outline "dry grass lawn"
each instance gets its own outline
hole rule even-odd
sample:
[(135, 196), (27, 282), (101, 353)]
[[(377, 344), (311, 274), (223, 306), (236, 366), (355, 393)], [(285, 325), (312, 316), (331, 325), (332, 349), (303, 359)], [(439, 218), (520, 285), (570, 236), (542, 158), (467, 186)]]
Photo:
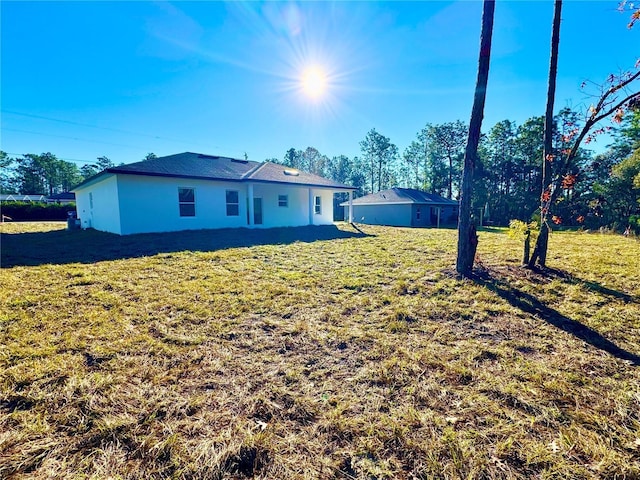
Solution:
[(122, 237), (96, 232), (66, 232), (63, 224), (3, 224), (0, 305), (0, 478), (191, 479), (313, 479), (640, 478), (640, 242), (620, 236), (563, 232), (551, 236), (549, 272), (533, 272), (519, 268), (521, 246), (499, 229), (480, 232), (478, 276), (473, 281), (456, 279), (452, 272), (455, 256), (456, 231), (345, 225), (264, 231), (230, 230)]

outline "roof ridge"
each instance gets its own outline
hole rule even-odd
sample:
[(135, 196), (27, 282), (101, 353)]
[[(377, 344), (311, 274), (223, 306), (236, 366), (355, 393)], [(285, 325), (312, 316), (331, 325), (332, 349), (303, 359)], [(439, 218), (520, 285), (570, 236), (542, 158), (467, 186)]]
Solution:
[(261, 162), (256, 166), (254, 167), (248, 171), (244, 174), (242, 176), (243, 179), (248, 179), (255, 174), (259, 170), (270, 162)]

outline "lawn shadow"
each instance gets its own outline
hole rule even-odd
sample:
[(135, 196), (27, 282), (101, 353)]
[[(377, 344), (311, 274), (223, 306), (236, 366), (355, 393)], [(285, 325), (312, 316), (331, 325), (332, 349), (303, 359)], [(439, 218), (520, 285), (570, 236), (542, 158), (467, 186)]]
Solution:
[(0, 267), (5, 268), (19, 266), (34, 266), (46, 264), (91, 263), (102, 261), (132, 258), (182, 251), (213, 251), (259, 245), (275, 245), (299, 242), (310, 243), (316, 241), (371, 237), (360, 229), (352, 229), (348, 226), (342, 229), (334, 225), (261, 229), (236, 228), (232, 229), (198, 230), (164, 233), (127, 235), (123, 236), (91, 230), (70, 231), (64, 230), (56, 230), (44, 232), (8, 234), (2, 232), (0, 246)]
[(582, 279), (562, 270), (551, 268), (546, 268), (536, 272), (543, 277), (562, 280), (574, 285), (580, 285), (591, 291), (622, 300), (627, 303), (640, 303), (640, 298), (637, 296), (628, 294), (617, 290), (611, 289), (597, 282), (589, 280)]
[(507, 280), (486, 270), (474, 273), (474, 280), (507, 301), (513, 306), (550, 324), (597, 348), (606, 352), (619, 359), (628, 361), (635, 366), (640, 366), (640, 356), (625, 350), (609, 340), (595, 330), (562, 314), (556, 310), (546, 305), (533, 295), (512, 287)]

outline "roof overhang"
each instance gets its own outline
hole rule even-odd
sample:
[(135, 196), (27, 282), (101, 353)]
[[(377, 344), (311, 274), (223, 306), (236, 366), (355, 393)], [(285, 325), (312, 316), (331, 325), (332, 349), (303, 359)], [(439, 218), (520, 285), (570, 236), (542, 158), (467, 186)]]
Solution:
[(298, 183), (281, 181), (271, 180), (264, 180), (246, 179), (241, 180), (247, 183), (254, 183), (271, 184), (284, 185), (294, 187), (313, 188), (347, 192), (350, 191), (356, 191), (358, 188), (344, 185), (327, 185), (307, 183)]
[[(399, 201), (377, 202), (355, 202), (351, 202), (353, 206), (365, 206), (369, 205), (373, 206), (390, 205), (404, 205), (437, 206), (447, 206), (454, 207), (459, 206), (458, 202), (452, 201), (453, 203), (446, 202), (442, 202), (420, 201)], [(339, 205), (342, 206), (348, 206), (350, 202), (344, 202)]]
[(106, 170), (99, 173), (85, 180), (68, 191), (75, 193), (78, 191), (100, 182), (114, 175), (114, 174)]
[(345, 185), (327, 185), (308, 183), (301, 183), (281, 181), (244, 178), (236, 178), (238, 179), (206, 176), (188, 175), (180, 175), (165, 173), (157, 173), (139, 172), (120, 170), (116, 168), (110, 168), (84, 181), (70, 190), (72, 193), (97, 183), (113, 175), (131, 175), (149, 177), (171, 178), (199, 180), (221, 182), (244, 183), (255, 183), (283, 185), (292, 187), (313, 188), (337, 191), (354, 191), (358, 188)]

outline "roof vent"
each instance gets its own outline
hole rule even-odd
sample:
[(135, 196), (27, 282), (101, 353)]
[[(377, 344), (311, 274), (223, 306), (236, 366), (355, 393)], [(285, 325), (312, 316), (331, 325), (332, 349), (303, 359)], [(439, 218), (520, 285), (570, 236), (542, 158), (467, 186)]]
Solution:
[(198, 154), (198, 158), (218, 159), (221, 158), (218, 156), (202, 154)]
[(248, 162), (248, 160), (244, 160), (232, 158), (231, 161), (232, 162), (244, 164), (247, 164)]
[(284, 169), (284, 174), (288, 176), (299, 176), (300, 172), (298, 170), (294, 169)]

